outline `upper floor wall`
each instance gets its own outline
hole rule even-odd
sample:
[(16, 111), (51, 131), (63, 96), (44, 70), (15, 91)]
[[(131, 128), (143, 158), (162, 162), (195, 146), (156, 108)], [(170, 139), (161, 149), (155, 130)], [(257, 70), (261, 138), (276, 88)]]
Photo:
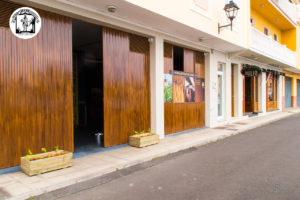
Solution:
[(150, 11), (158, 14), (180, 23), (188, 26), (207, 33), (214, 37), (220, 38), (224, 40), (234, 44), (242, 47), (247, 48), (248, 44), (249, 30), (250, 21), (249, 23), (250, 9), (250, 0), (234, 0), (240, 8), (238, 12), (237, 17), (234, 21), (233, 31), (231, 31), (229, 27), (221, 30), (220, 35), (218, 32), (218, 24), (223, 25), (228, 24), (229, 22), (226, 16), (224, 9), (225, 4), (229, 2), (229, 0), (162, 0), (126, 0), (126, 2), (136, 5)]
[(288, 11), (294, 11), (292, 10), (284, 10), (281, 6), (285, 4), (285, 9), (289, 6), (294, 9), (295, 12), (298, 9), (296, 5), (288, 2), (290, 0), (251, 0), (251, 12), (250, 16), (251, 21), (251, 25), (261, 32), (277, 41), (281, 44), (287, 46), (290, 50), (295, 51), (297, 50), (296, 45), (296, 33), (297, 35), (296, 26), (296, 17), (292, 17), (286, 13), (293, 13)]
[(282, 10), (289, 18), (295, 22), (297, 21), (298, 13), (298, 8), (295, 6), (298, 4), (298, 0), (273, 0)]

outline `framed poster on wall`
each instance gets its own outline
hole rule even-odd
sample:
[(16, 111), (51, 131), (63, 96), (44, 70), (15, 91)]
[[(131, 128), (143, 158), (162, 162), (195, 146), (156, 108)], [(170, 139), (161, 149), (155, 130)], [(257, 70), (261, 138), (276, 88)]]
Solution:
[(204, 102), (205, 100), (205, 80), (202, 78), (196, 78), (195, 83), (195, 87), (196, 93), (195, 102)]
[(180, 75), (173, 75), (173, 103), (184, 103), (185, 101), (185, 77)]
[(194, 77), (192, 77), (186, 76), (185, 79), (185, 102), (195, 102), (195, 86)]
[(172, 102), (173, 98), (172, 83), (172, 75), (170, 74), (164, 74), (164, 100), (165, 104), (167, 102)]

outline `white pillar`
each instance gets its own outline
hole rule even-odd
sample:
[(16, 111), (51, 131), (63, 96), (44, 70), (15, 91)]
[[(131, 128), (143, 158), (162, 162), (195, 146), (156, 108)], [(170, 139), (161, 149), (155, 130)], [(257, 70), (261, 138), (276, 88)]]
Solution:
[(242, 117), (243, 115), (243, 100), (244, 96), (243, 91), (243, 76), (241, 73), (241, 66), (240, 64), (238, 65), (234, 65), (234, 113), (235, 117)]
[(283, 92), (283, 85), (282, 76), (280, 76), (282, 75), (278, 76), (277, 85), (277, 109), (282, 110), (282, 106)]
[(231, 62), (229, 61), (227, 61), (225, 67), (223, 74), (224, 72), (225, 84), (225, 88), (224, 86), (225, 94), (224, 92), (225, 97), (224, 106), (225, 110), (224, 108), (225, 115), (224, 116), (226, 121), (229, 121), (231, 118), (231, 85)]
[[(212, 55), (208, 53), (205, 53), (205, 126), (208, 127), (212, 127), (213, 125), (213, 121), (214, 101), (212, 95), (213, 97), (213, 88), (216, 86), (213, 86), (213, 65)], [(215, 101), (216, 102), (217, 102), (216, 98)]]
[(259, 112), (264, 113), (266, 113), (266, 73), (264, 72), (260, 72), (262, 73), (258, 75), (258, 106)]
[(155, 37), (154, 41), (150, 44), (150, 71), (151, 93), (151, 131), (160, 135), (160, 138), (164, 138), (164, 47), (164, 43), (163, 38), (159, 37)]

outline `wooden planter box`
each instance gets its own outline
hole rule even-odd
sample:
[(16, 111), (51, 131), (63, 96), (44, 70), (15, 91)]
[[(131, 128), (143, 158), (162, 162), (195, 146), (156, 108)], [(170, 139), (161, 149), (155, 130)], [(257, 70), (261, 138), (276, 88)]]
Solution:
[[(31, 155), (28, 160), (24, 157), (21, 157), (21, 168), (23, 172), (30, 176), (39, 174), (51, 171), (68, 167), (72, 166), (72, 161), (73, 153), (61, 150), (57, 152), (53, 151), (39, 154)], [(42, 157), (42, 156), (47, 158), (35, 160), (31, 160), (29, 159), (33, 158), (37, 156), (38, 157)], [(58, 153), (64, 153), (63, 155), (59, 155), (51, 157), (48, 157), (50, 155), (53, 155)]]
[(130, 146), (139, 147), (143, 147), (159, 143), (159, 135), (155, 134), (149, 135), (151, 136), (147, 135), (150, 133), (145, 133), (143, 134), (139, 134), (130, 136), (129, 139), (129, 144)]

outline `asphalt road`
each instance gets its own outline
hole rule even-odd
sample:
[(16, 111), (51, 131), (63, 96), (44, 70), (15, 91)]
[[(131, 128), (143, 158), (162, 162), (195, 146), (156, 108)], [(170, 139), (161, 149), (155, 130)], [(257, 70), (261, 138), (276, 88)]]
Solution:
[[(154, 161), (118, 172), (113, 173), (106, 177), (92, 182), (79, 184), (72, 189), (68, 188), (55, 193), (57, 198), (63, 194), (68, 195), (58, 199), (63, 200), (86, 200), (90, 199), (117, 200), (157, 200), (161, 199), (166, 200), (250, 200), (283, 200), (287, 199), (296, 200), (300, 199), (300, 114), (277, 122), (272, 124), (249, 131), (220, 141), (196, 148), (191, 149), (172, 156), (161, 158)], [(42, 197), (55, 197), (48, 194)]]

